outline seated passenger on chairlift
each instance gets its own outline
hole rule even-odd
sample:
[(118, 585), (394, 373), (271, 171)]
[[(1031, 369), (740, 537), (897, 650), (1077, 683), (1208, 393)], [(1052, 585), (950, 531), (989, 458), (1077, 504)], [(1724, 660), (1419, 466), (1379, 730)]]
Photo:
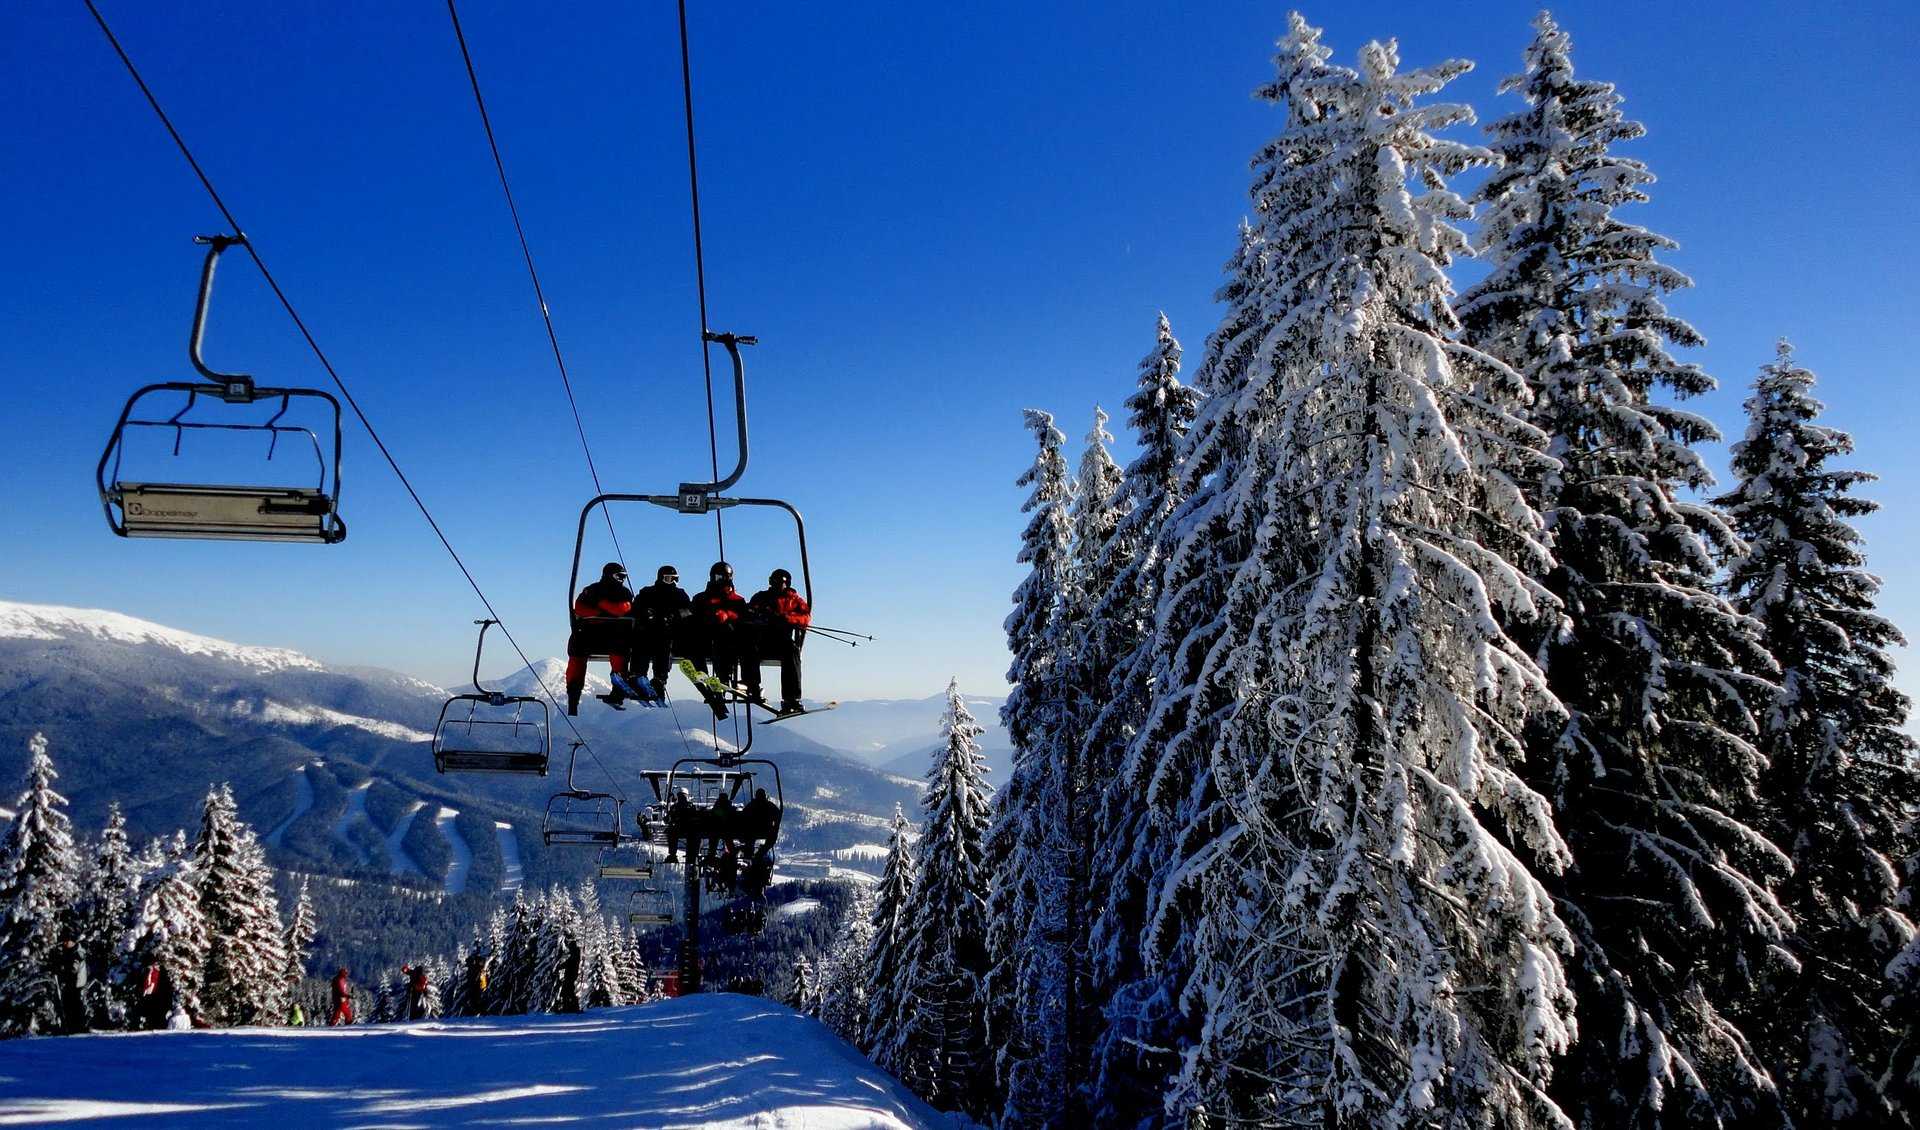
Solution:
[(739, 841), (750, 852), (771, 849), (776, 839), (781, 816), (780, 806), (771, 800), (765, 788), (757, 789), (754, 795), (740, 810), (735, 822)]
[(607, 653), (613, 688), (606, 700), (618, 709), (627, 696), (646, 701), (650, 696), (637, 690), (624, 676), (632, 641), (622, 629), (633, 608), (634, 595), (627, 586), (627, 571), (619, 562), (608, 562), (603, 568), (600, 580), (586, 586), (575, 599), (573, 612), (576, 619), (616, 621), (620, 623), (576, 624), (569, 637), (565, 680), (568, 698), (568, 713), (575, 716), (584, 686), (588, 656)]
[(702, 815), (693, 803), (686, 788), (676, 788), (667, 812), (668, 853), (665, 860), (669, 863), (677, 863), (679, 844), (686, 843), (689, 862), (697, 859), (700, 848)]
[(743, 681), (748, 699), (766, 705), (761, 690), (760, 659), (776, 659), (780, 663), (782, 700), (777, 713), (781, 715), (802, 713), (800, 661), (801, 639), (810, 622), (810, 609), (805, 598), (793, 589), (791, 573), (785, 569), (776, 569), (769, 575), (768, 588), (756, 593), (748, 603), (745, 631), (746, 642)]
[(708, 860), (719, 859), (723, 846), (731, 855), (731, 846), (738, 836), (738, 811), (726, 790), (715, 795), (711, 808), (701, 815), (702, 830), (709, 841)]
[(674, 653), (686, 653), (687, 622), (690, 616), (691, 597), (679, 586), (678, 571), (673, 565), (661, 565), (657, 571), (655, 583), (642, 589), (635, 595), (633, 606), (636, 615), (635, 662), (634, 678), (639, 678), (651, 667), (651, 687), (656, 698), (664, 698), (666, 683)]
[[(724, 560), (711, 566), (707, 587), (691, 601), (690, 637), (686, 656), (701, 670), (728, 685), (735, 685), (741, 656), (741, 619), (746, 610), (746, 602), (733, 587), (733, 568)], [(702, 688), (702, 694), (718, 720), (724, 720), (727, 714), (724, 700), (715, 692)]]

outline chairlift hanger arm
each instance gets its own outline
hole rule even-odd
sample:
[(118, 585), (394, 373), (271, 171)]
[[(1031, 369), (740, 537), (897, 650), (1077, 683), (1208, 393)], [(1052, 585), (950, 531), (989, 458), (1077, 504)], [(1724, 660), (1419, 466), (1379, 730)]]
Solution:
[(679, 489), (682, 494), (716, 495), (734, 485), (743, 475), (747, 467), (749, 451), (744, 366), (739, 346), (757, 344), (757, 337), (703, 329), (703, 350), (706, 343), (718, 343), (727, 350), (733, 367), (738, 453), (737, 464), (726, 477), (710, 482), (681, 483)]
[(189, 342), (190, 360), (196, 371), (220, 387), (219, 395), (231, 403), (250, 403), (260, 395), (250, 375), (222, 373), (209, 367), (203, 359), (202, 350), (207, 317), (218, 257), (229, 247), (247, 243), (244, 234), (229, 235), (217, 234), (210, 236), (195, 236), (193, 242), (209, 246), (203, 266)]
[(480, 669), (485, 637), (488, 629), (500, 621), (489, 618), (473, 621), (480, 628), (476, 645), (472, 682), (477, 693), (485, 696), (491, 705), (504, 705), (505, 697), (502, 693), (485, 688), (480, 681)]

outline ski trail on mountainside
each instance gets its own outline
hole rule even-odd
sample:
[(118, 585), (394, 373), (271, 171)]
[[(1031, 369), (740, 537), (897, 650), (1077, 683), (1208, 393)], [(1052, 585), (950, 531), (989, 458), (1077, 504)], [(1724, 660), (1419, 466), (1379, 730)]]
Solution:
[(424, 801), (414, 800), (400, 817), (385, 838), (385, 843), (390, 859), (390, 871), (396, 875), (408, 874), (425, 877), (423, 869), (412, 859), (403, 846), (403, 842), (419, 812), (426, 806)]
[(502, 874), (499, 889), (502, 893), (510, 893), (520, 890), (524, 884), (524, 870), (518, 842), (511, 823), (495, 821), (496, 839), (502, 859)]
[(346, 806), (331, 828), (331, 835), (338, 842), (348, 847), (360, 863), (367, 863), (367, 854), (357, 842), (352, 839), (349, 833), (353, 825), (364, 822), (370, 823), (367, 808), (367, 794), (372, 783), (371, 778), (349, 791)]
[(303, 764), (294, 770), (292, 776), (295, 784), (296, 794), (292, 813), (273, 829), (265, 838), (264, 843), (272, 847), (280, 847), (287, 829), (313, 808), (315, 793), (307, 771), (307, 765)]
[(449, 848), (451, 859), (444, 881), (443, 887), (445, 894), (454, 895), (464, 893), (473, 864), (473, 855), (471, 847), (457, 828), (455, 821), (459, 814), (457, 810), (442, 806), (438, 810), (434, 818), (437, 829)]

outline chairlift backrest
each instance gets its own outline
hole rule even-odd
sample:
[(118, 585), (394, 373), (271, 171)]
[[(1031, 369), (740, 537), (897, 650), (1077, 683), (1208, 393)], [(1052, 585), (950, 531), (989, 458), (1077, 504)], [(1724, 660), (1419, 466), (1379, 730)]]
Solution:
[[(118, 536), (336, 543), (345, 539), (346, 527), (339, 511), (342, 426), (340, 405), (332, 394), (319, 389), (258, 386), (250, 375), (218, 372), (206, 365), (200, 354), (217, 258), (228, 247), (246, 242), (243, 236), (196, 237), (196, 242), (208, 244), (189, 343), (190, 362), (206, 380), (153, 383), (136, 390), (123, 408), (96, 469), (96, 484), (109, 526)], [(304, 438), (317, 466), (313, 485), (157, 481), (123, 474), (129, 430), (171, 430), (175, 457), (189, 432), (258, 433), (267, 440), (266, 459), (273, 460), (281, 438)], [(279, 400), (278, 410), (264, 423), (185, 418), (202, 403), (247, 406)], [(308, 427), (282, 424), (296, 398), (322, 402), (331, 414), (331, 460), (321, 437)], [(165, 398), (177, 406), (170, 413), (143, 414), (143, 403)]]

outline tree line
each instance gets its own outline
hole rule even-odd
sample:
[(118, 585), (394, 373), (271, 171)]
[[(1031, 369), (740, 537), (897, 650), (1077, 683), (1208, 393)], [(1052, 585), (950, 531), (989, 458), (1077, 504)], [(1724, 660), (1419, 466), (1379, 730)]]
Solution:
[[(1569, 35), (1543, 12), (1482, 145), (1444, 135), (1475, 116), (1434, 97), (1470, 63), (1402, 69), (1396, 43), (1370, 43), (1345, 67), (1295, 13), (1260, 96), (1279, 108), (1281, 130), (1254, 158), (1250, 207), (1217, 297), (1225, 308), (1189, 385), (1164, 316), (1127, 406), (1140, 455), (1121, 470), (1099, 411), (1076, 468), (1049, 413), (1026, 413), (1036, 444), (1008, 638), (1013, 660), (1003, 720), (1016, 747), (1004, 787), (989, 799), (956, 689), (917, 830), (898, 816), (884, 878), (823, 960), (796, 967), (790, 994), (936, 1104), (1000, 1126), (1910, 1126), (1920, 1105), (1920, 945), (1914, 929), (1916, 754), (1888, 652), (1905, 641), (1881, 614), (1855, 520), (1872, 512), (1847, 434), (1823, 422), (1812, 375), (1784, 341), (1754, 379), (1729, 487), (1718, 490), (1700, 449), (1720, 434), (1679, 403), (1716, 385), (1678, 352), (1703, 340), (1665, 301), (1692, 282), (1661, 259), (1675, 244), (1615, 213), (1649, 199), (1652, 171), (1616, 148), (1641, 136), (1613, 85), (1575, 76)], [(1486, 273), (1460, 293), (1449, 272), (1471, 256)], [(1470, 172), (1484, 177), (1467, 196), (1447, 184)]]

